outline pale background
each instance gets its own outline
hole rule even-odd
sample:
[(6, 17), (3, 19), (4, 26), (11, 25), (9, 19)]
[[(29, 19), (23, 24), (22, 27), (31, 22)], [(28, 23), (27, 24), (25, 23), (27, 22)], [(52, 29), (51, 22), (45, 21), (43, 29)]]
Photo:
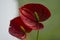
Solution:
[[(43, 22), (45, 28), (42, 30), (40, 30), (40, 35), (39, 33), (40, 37), (39, 35), (39, 40), (60, 40), (60, 0), (0, 0), (0, 40), (18, 40), (18, 39), (12, 36), (8, 33), (9, 24), (10, 20), (17, 16), (18, 14), (18, 7), (19, 7), (27, 3), (33, 2), (40, 3), (44, 5), (49, 8), (49, 9), (51, 12), (51, 16), (47, 21)], [(32, 31), (29, 35), (32, 35), (30, 36), (29, 36), (29, 40), (35, 40), (36, 36), (36, 31)]]
[(18, 40), (18, 39), (12, 36), (8, 33), (9, 24), (10, 20), (17, 16), (18, 12), (16, 11), (18, 11), (17, 7), (18, 9), (17, 5), (17, 1), (15, 0), (0, 0), (0, 40)]

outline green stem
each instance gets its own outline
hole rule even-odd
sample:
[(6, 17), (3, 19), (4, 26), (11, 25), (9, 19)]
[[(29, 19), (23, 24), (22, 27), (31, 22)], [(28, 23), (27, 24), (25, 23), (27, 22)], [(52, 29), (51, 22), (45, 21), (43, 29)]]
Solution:
[(40, 39), (39, 38), (39, 29), (37, 32), (37, 36), (36, 40)]
[[(37, 22), (39, 22), (39, 20), (40, 20), (37, 12), (34, 13), (34, 14), (36, 18)], [(39, 40), (39, 29), (37, 32), (37, 36), (36, 40)]]
[(28, 32), (27, 35), (26, 40), (28, 40)]

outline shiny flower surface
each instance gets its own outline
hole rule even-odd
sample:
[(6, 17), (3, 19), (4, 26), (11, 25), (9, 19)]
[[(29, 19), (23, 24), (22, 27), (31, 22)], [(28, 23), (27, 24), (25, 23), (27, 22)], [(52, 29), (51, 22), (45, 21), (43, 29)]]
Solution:
[(27, 4), (23, 6), (19, 9), (21, 18), (26, 25), (29, 26), (31, 26), (29, 27), (35, 30), (37, 30), (43, 28), (43, 24), (39, 22), (42, 22), (48, 19), (51, 15), (49, 10), (47, 9), (49, 8), (47, 8), (41, 4), (37, 4), (31, 3), (29, 4)]
[(23, 40), (24, 39), (26, 38), (26, 33), (28, 33), (32, 31), (32, 29), (25, 25), (22, 21), (20, 17), (15, 17), (17, 18), (12, 19), (10, 23), (9, 33), (14, 36), (18, 38)]

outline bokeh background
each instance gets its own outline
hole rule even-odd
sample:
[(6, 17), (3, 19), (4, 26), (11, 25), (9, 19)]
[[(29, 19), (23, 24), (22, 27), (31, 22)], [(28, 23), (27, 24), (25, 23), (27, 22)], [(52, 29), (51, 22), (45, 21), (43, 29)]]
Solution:
[[(18, 40), (18, 39), (12, 36), (8, 33), (8, 31), (10, 20), (17, 16), (18, 16), (19, 11), (18, 8), (25, 4), (30, 3), (39, 3), (44, 5), (49, 9), (51, 13), (51, 17), (47, 20), (41, 23), (45, 24), (44, 25), (44, 29), (40, 30), (39, 36), (39, 40), (60, 40), (60, 0), (0, 0), (0, 40)], [(28, 34), (29, 36), (28, 35), (28, 40), (36, 40), (36, 33), (37, 33), (34, 29), (32, 32)]]

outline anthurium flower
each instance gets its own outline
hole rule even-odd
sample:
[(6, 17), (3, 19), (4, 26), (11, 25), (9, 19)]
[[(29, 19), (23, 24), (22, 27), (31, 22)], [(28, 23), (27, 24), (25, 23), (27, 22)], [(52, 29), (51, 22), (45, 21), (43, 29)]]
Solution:
[(27, 4), (23, 6), (20, 8), (19, 9), (21, 18), (26, 25), (29, 26), (31, 27), (29, 28), (36, 29), (34, 30), (39, 29), (43, 28), (43, 24), (39, 22), (42, 22), (48, 19), (50, 16), (51, 15), (49, 10), (48, 9), (48, 8), (41, 4), (37, 4), (31, 3), (29, 4)]
[(48, 8), (41, 4), (37, 4), (31, 3), (29, 4), (27, 4), (23, 6), (19, 9), (21, 13), (22, 14), (28, 18), (34, 21), (38, 21), (36, 19), (35, 13), (36, 15), (36, 12), (39, 18), (39, 22), (40, 22), (44, 21), (50, 17), (50, 15), (51, 15), (49, 10), (48, 9)]
[(10, 24), (9, 33), (14, 36), (22, 40), (26, 38), (26, 33), (28, 33), (32, 31), (32, 29), (25, 25), (21, 19), (20, 17), (17, 17), (13, 19), (10, 21)]

